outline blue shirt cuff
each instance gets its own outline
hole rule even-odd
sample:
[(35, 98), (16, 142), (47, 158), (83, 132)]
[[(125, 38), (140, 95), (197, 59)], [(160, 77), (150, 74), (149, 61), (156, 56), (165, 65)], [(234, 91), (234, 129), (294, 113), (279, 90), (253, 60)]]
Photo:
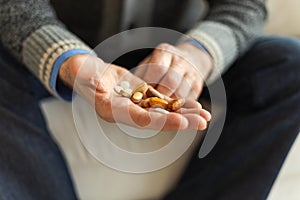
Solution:
[(183, 43), (188, 43), (193, 45), (200, 49), (209, 55), (210, 55), (210, 54), (203, 44), (202, 44), (198, 41), (194, 39), (186, 39), (188, 40), (184, 40)]
[(91, 52), (87, 50), (81, 49), (71, 49), (73, 50), (69, 50), (61, 54), (55, 61), (52, 68), (52, 71), (51, 71), (49, 83), (50, 87), (56, 96), (61, 99), (67, 101), (71, 101), (72, 99), (72, 93), (73, 93), (72, 89), (65, 85), (58, 77), (59, 70), (63, 62), (67, 60), (69, 58), (75, 55), (82, 54), (90, 54)]

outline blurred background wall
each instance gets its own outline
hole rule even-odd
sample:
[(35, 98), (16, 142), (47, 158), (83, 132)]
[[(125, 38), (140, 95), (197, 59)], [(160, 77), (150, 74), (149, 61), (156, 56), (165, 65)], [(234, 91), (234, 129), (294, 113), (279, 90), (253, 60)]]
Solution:
[(269, 0), (268, 3), (269, 15), (265, 29), (265, 33), (278, 34), (283, 35), (296, 36), (300, 37), (300, 0)]

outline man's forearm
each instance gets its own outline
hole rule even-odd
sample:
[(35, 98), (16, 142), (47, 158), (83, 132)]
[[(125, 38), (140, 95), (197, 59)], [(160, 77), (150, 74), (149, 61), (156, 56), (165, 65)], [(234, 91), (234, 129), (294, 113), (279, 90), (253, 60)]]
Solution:
[(52, 94), (57, 94), (56, 89), (56, 80), (58, 76), (58, 72), (60, 65), (58, 61), (73, 55), (77, 53), (82, 54), (89, 53), (90, 49), (78, 38), (67, 30), (61, 22), (56, 18), (55, 13), (50, 4), (47, 0), (26, 0), (20, 1), (14, 0), (8, 1), (0, 0), (0, 23), (2, 27), (0, 30), (1, 42), (6, 49), (20, 61), (31, 71), (35, 74)]
[(188, 32), (188, 35), (202, 43), (212, 56), (214, 63), (214, 70), (208, 82), (213, 82), (216, 78), (219, 72), (221, 73), (225, 71), (234, 60), (246, 50), (253, 41), (257, 35), (261, 33), (265, 18), (266, 18), (266, 6), (265, 0), (247, 0), (243, 1), (237, 0), (211, 0), (209, 12), (206, 18), (198, 24), (192, 30)]

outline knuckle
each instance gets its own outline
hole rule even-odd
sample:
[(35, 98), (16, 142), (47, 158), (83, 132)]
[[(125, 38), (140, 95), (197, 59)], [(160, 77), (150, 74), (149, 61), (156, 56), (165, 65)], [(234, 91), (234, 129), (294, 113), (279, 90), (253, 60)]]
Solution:
[(118, 68), (118, 71), (117, 72), (119, 76), (123, 76), (128, 73), (128, 70), (124, 68)]
[(174, 48), (173, 45), (166, 43), (163, 43), (159, 44), (156, 48), (156, 50), (159, 50), (162, 51), (160, 50), (165, 51), (172, 50)]
[(192, 65), (186, 58), (179, 54), (176, 54), (173, 59), (174, 59), (174, 60), (177, 64), (179, 66), (184, 67), (182, 66), (187, 67), (191, 67)]
[(159, 64), (157, 64), (153, 66), (153, 71), (152, 71), (155, 76), (160, 76), (165, 74), (168, 68), (169, 67)]
[(173, 91), (175, 88), (176, 90), (177, 84), (178, 86), (178, 81), (176, 80), (172, 77), (168, 75), (164, 78), (164, 79), (161, 84), (162, 84), (162, 86), (166, 87)]

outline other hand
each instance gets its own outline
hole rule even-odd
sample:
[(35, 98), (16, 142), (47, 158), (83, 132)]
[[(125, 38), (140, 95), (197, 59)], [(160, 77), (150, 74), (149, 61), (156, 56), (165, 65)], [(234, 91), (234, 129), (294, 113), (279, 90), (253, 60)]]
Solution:
[(157, 90), (168, 96), (175, 97), (181, 97), (193, 99), (197, 99), (201, 93), (203, 87), (204, 81), (209, 74), (212, 68), (212, 61), (209, 55), (198, 48), (188, 43), (183, 43), (177, 46), (172, 46), (172, 45), (163, 43), (157, 46), (152, 53), (141, 62), (135, 72), (135, 75), (150, 83), (153, 83)]

